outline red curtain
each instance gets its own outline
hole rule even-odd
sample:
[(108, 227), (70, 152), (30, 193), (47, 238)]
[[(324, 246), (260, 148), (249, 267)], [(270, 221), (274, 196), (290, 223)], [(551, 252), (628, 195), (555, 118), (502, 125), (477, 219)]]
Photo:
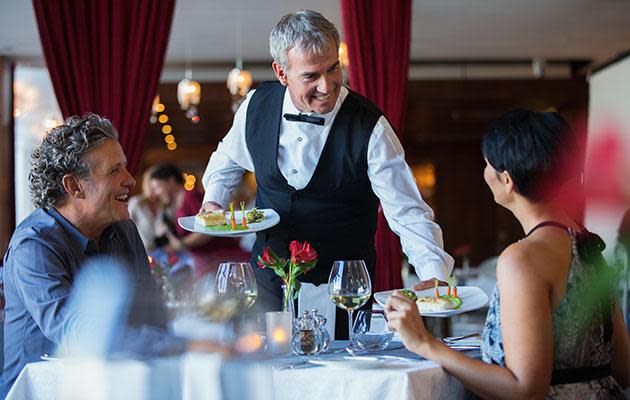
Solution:
[(45, 58), (59, 105), (64, 118), (89, 112), (93, 112), (111, 120), (118, 131), (121, 145), (128, 159), (128, 167), (131, 173), (135, 173), (142, 153), (152, 101), (156, 93), (167, 45), (176, 0), (33, 0), (36, 17)]
[[(357, 92), (365, 96), (377, 105), (383, 111), (397, 133), (402, 131), (409, 61), (411, 0), (340, 0), (345, 41), (348, 47), (350, 87)], [(390, 230), (382, 211), (379, 211), (377, 232), (375, 238), (377, 254), (375, 291), (386, 290), (402, 287), (400, 249), (399, 238)]]

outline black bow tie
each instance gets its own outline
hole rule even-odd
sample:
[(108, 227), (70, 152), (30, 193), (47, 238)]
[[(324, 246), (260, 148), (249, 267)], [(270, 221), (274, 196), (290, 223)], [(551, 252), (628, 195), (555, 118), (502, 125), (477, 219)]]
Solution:
[(289, 114), (287, 113), (282, 116), (288, 121), (303, 122), (305, 122), (323, 126), (325, 123), (325, 119), (321, 117), (315, 117), (304, 114)]

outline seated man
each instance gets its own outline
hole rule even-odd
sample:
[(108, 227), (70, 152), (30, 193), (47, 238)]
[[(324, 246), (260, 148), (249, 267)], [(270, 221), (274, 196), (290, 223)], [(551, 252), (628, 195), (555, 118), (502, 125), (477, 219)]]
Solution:
[(77, 325), (76, 316), (68, 305), (68, 298), (79, 268), (93, 257), (104, 257), (124, 267), (132, 278), (134, 296), (130, 302), (128, 318), (124, 333), (125, 341), (121, 341), (113, 351), (129, 351), (146, 356), (184, 350), (186, 343), (169, 335), (163, 330), (166, 320), (159, 294), (150, 272), (147, 256), (135, 225), (129, 219), (127, 200), (136, 182), (126, 169), (126, 158), (117, 139), (117, 134), (110, 122), (95, 115), (88, 115), (83, 118), (72, 117), (63, 125), (49, 131), (31, 157), (30, 188), (34, 204), (38, 207), (16, 228), (4, 258), (5, 310), (4, 370), (0, 379), (0, 398), (4, 398), (23, 367), (46, 353), (50, 354)]

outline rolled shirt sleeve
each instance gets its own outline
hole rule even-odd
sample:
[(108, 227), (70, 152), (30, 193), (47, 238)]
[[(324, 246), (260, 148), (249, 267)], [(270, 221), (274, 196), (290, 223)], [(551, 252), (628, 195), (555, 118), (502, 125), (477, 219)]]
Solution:
[(382, 209), (391, 229), (400, 237), (402, 248), (420, 279), (424, 280), (435, 278), (446, 281), (453, 268), (454, 260), (443, 248), (443, 240), (441, 228), (433, 221), (434, 213), (422, 198), (412, 173), (404, 157), (404, 151), (392, 128), (385, 117), (381, 117), (376, 124), (368, 145), (368, 175), (374, 192), (380, 200)]

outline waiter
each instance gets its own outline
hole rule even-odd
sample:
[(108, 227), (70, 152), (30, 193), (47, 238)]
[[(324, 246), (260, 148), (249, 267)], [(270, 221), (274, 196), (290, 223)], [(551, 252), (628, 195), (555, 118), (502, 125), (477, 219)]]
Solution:
[[(256, 207), (275, 209), (280, 216), (280, 223), (272, 228), (258, 233), (252, 256), (253, 262), (267, 245), (281, 256), (286, 257), (291, 240), (308, 241), (319, 253), (318, 265), (302, 277), (303, 281), (319, 284), (326, 283), (334, 260), (364, 259), (374, 282), (375, 251), (374, 244), (379, 200), (391, 229), (401, 237), (402, 248), (422, 281), (430, 286), (435, 278), (445, 281), (452, 270), (453, 260), (443, 249), (441, 229), (433, 221), (433, 212), (422, 199), (410, 169), (404, 159), (404, 152), (393, 130), (381, 111), (365, 98), (342, 86), (342, 72), (338, 57), (339, 35), (336, 27), (316, 11), (304, 10), (284, 16), (270, 33), (270, 50), (273, 60), (272, 66), (278, 82), (265, 82), (248, 95), (236, 113), (231, 128), (210, 158), (203, 179), (205, 194), (202, 212), (224, 208), (246, 170), (255, 172), (257, 185)], [(269, 269), (255, 269), (259, 290), (257, 304), (268, 310), (281, 308), (281, 280)], [(348, 332), (342, 325), (347, 318), (337, 318), (338, 332)]]

